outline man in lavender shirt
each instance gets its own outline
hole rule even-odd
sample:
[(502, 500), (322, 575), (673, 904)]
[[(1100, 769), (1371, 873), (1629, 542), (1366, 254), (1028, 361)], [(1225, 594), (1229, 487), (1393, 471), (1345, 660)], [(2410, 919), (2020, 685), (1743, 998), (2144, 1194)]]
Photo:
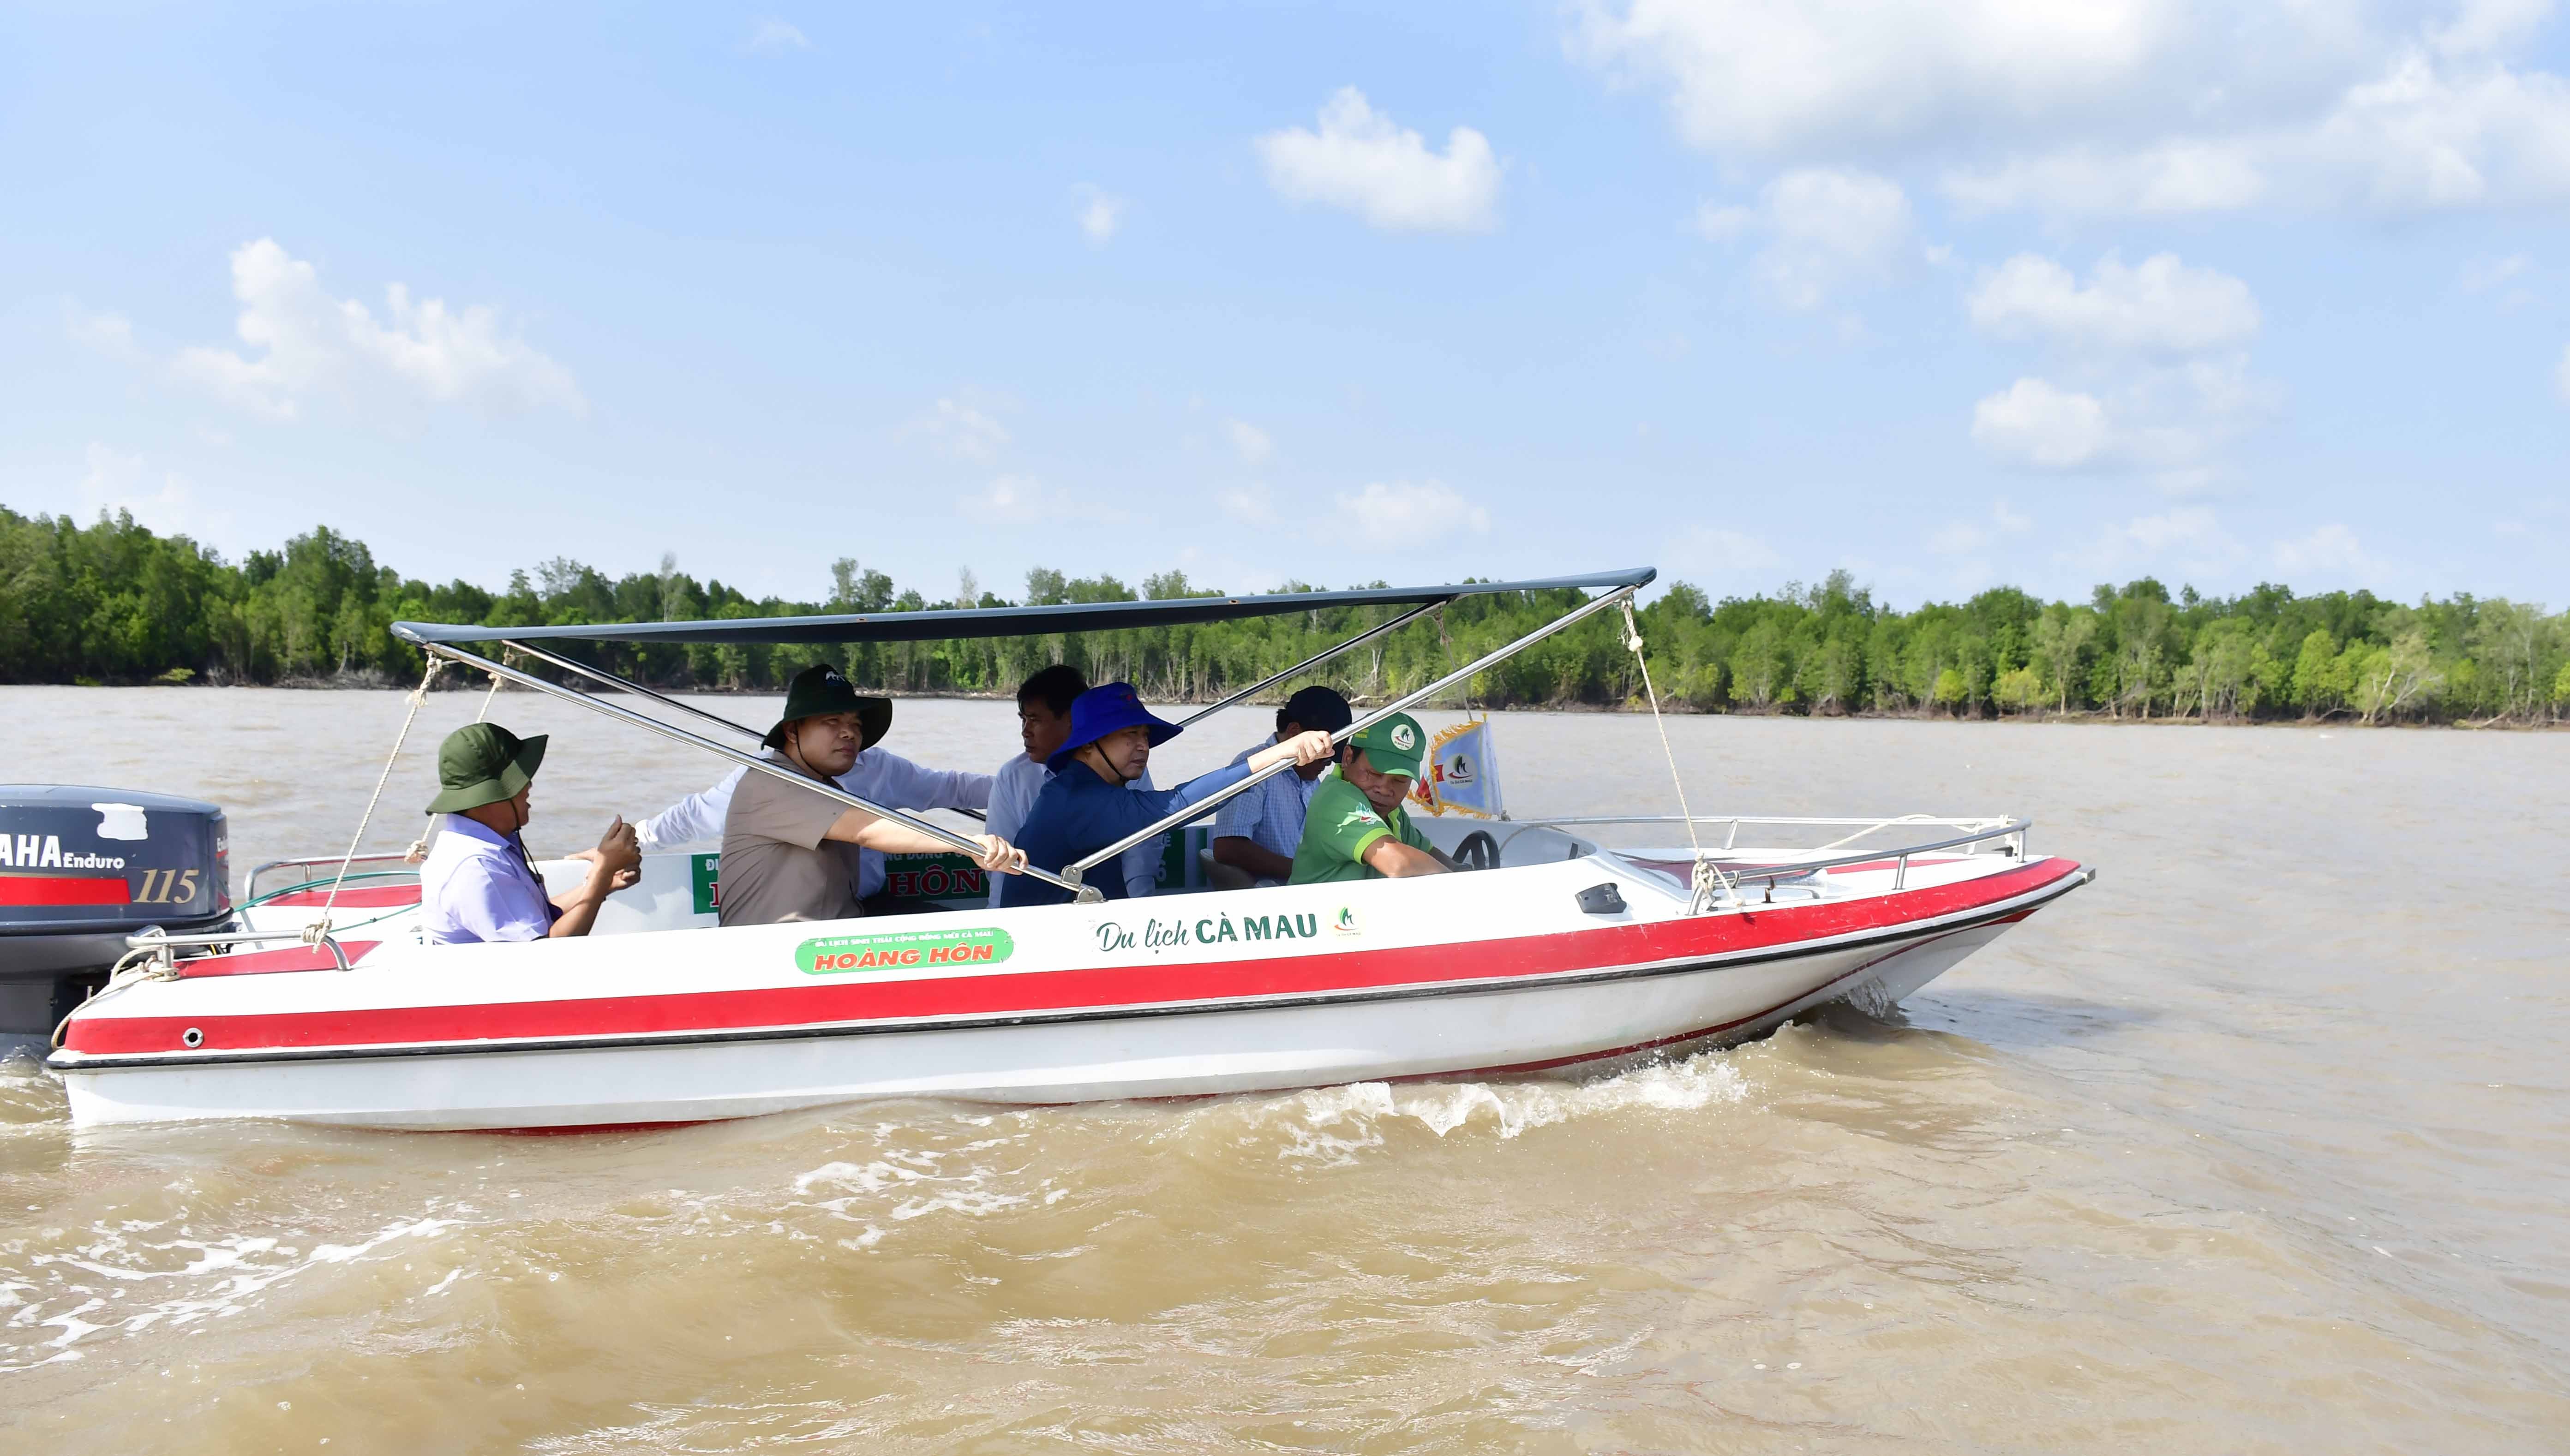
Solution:
[(557, 899), (548, 896), (520, 837), (531, 816), (531, 785), (548, 743), (543, 734), (523, 740), (496, 724), (476, 723), (454, 731), (440, 747), (441, 792), (427, 808), (442, 824), (420, 872), (424, 938), (432, 944), (527, 940), (587, 934), (608, 895), (637, 883), (641, 855), (633, 830), (618, 817), (595, 849), (572, 857), (590, 861), (590, 874), (582, 887)]

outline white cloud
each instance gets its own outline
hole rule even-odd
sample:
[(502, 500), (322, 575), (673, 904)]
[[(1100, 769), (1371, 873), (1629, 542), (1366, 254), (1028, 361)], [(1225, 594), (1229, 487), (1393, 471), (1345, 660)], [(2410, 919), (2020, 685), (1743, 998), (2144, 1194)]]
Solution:
[(2421, 14), (2422, 7), (2255, 0), (2225, 6), (2162, 0), (2037, 5), (2024, 0), (1583, 0), (1567, 46), (1620, 82), (1665, 91), (1680, 135), (1732, 165), (1789, 166), (1822, 158), (1885, 169), (1936, 155), (1952, 159), (1943, 185), (1965, 206), (2124, 214), (2227, 210), (2259, 205), (2403, 211), (2471, 205), (2541, 204), (2570, 197), (2570, 84), (2541, 66), (2549, 0), (2469, 0)]
[(1282, 519), (1275, 507), (1272, 494), (1265, 486), (1255, 484), (1226, 490), (1220, 493), (1218, 500), (1226, 516), (1244, 525), (1257, 528), (1271, 528), (1282, 524)]
[(1670, 556), (1695, 571), (1740, 571), (1768, 569), (1782, 565), (1782, 557), (1763, 538), (1727, 528), (1693, 525), (1678, 534), (1671, 544)]
[(1756, 209), (1740, 205), (1720, 205), (1709, 200), (1700, 203), (1693, 220), (1694, 229), (1707, 240), (1720, 242), (1732, 240), (1742, 236), (1758, 223), (1760, 215)]
[(2149, 569), (2201, 574), (2215, 573), (2236, 565), (2248, 554), (2208, 507), (2183, 507), (2162, 514), (2140, 517), (2106, 529), (2084, 548), (2062, 558), (2097, 572), (2122, 572)]
[(1112, 239), (1118, 229), (1126, 205), (1125, 201), (1091, 185), (1084, 184), (1080, 189), (1083, 199), (1078, 216), (1079, 227), (1092, 245), (1101, 246)]
[(950, 398), (940, 398), (932, 414), (912, 424), (911, 430), (929, 436), (942, 451), (956, 458), (986, 464), (994, 460), (1012, 438), (1009, 431), (991, 415)]
[(2026, 252), (1983, 274), (1965, 300), (1969, 319), (1986, 335), (2044, 343), (2067, 370), (2067, 382), (2029, 375), (1976, 403), (1970, 435), (1983, 449), (2014, 464), (2040, 470), (2148, 471), (2168, 494), (2195, 495), (2218, 483), (2221, 451), (2276, 411), (2280, 393), (2251, 373), (2245, 346), (2262, 327), (2260, 309), (2246, 282), (2214, 269), (2187, 265), (2174, 253), (2160, 253), (2128, 267), (2111, 251), (2095, 265), (2085, 286), (2061, 263)]
[(1972, 440), (1992, 455), (2019, 467), (2050, 472), (2149, 472), (2158, 488), (2171, 495), (2196, 495), (2219, 483), (2215, 462), (2223, 450), (2271, 416), (2279, 406), (2275, 389), (2249, 374), (2245, 357), (2233, 356), (2166, 366), (2120, 367), (2104, 372), (2114, 383), (2102, 394), (2028, 376), (1976, 402), (1970, 432)]
[(2428, 34), (2433, 47), (2442, 54), (2465, 58), (2497, 51), (2524, 41), (2549, 16), (2553, 0), (2463, 0), (2451, 25), (2429, 28)]
[(958, 511), (979, 527), (1003, 529), (1066, 522), (1083, 522), (1102, 526), (1129, 524), (1130, 514), (1099, 500), (1056, 488), (1030, 475), (1009, 474), (996, 477), (984, 491), (958, 499)]
[(1896, 0), (1892, 3), (1789, 4), (1781, 0), (1633, 0), (1585, 6), (1572, 38), (1573, 49), (1628, 80), (1666, 87), (1679, 131), (1692, 144), (1719, 155), (1800, 154), (1981, 121), (2004, 121), (2091, 106), (2101, 88), (2120, 91), (2166, 41), (2170, 7), (2138, 0), (2072, 5), (2025, 4), (2022, 0)]
[(137, 522), (161, 534), (189, 534), (202, 540), (226, 530), (230, 518), (218, 513), (210, 516), (197, 502), (194, 483), (176, 471), (151, 469), (142, 454), (121, 452), (94, 442), (85, 451), (86, 472), (78, 488), (81, 516), (85, 521), (101, 514), (130, 513)]
[(1971, 436), (1975, 443), (1994, 454), (2044, 470), (2074, 470), (2096, 463), (2107, 451), (2114, 437), (2103, 403), (2092, 395), (2063, 389), (2039, 378), (2021, 377), (2007, 389), (1979, 400), (1974, 407)]
[(1234, 419), (1225, 423), (1225, 431), (1234, 448), (1244, 463), (1254, 467), (1262, 464), (1270, 458), (1273, 452), (1273, 441), (1266, 432), (1247, 422)]
[(1430, 151), (1419, 133), (1398, 128), (1389, 116), (1375, 111), (1355, 87), (1338, 91), (1320, 110), (1318, 132), (1289, 127), (1254, 139), (1272, 189), (1290, 201), (1323, 203), (1355, 212), (1377, 227), (1397, 231), (1481, 231), (1495, 228), (1501, 170), (1485, 136), (1471, 127), (1454, 127), (1443, 155)]
[(2005, 499), (1994, 502), (1988, 525), (1970, 521), (1952, 522), (1931, 532), (1928, 540), (1928, 550), (1936, 554), (1958, 555), (1987, 550), (2005, 536), (2021, 534), (2031, 529), (2033, 523), (2031, 518), (2013, 511)]
[(118, 313), (84, 311), (75, 305), (66, 307), (65, 327), (67, 335), (73, 342), (109, 358), (128, 363), (143, 363), (147, 357), (135, 340), (131, 321)]
[(2081, 349), (2186, 354), (2244, 344), (2259, 331), (2262, 315), (2245, 282), (2215, 269), (2187, 266), (2173, 253), (2159, 253), (2128, 267), (2111, 251), (2097, 263), (2084, 289), (2062, 265), (2034, 253), (2019, 253), (1982, 278), (1966, 302), (1973, 325), (2001, 338), (2034, 338)]
[(235, 331), (251, 353), (205, 346), (184, 347), (171, 362), (177, 375), (228, 403), (276, 419), (295, 419), (311, 399), (330, 395), (352, 404), (383, 389), (431, 404), (461, 403), (495, 411), (554, 407), (585, 415), (588, 406), (568, 368), (518, 339), (503, 335), (496, 311), (481, 305), (452, 310), (442, 299), (413, 300), (404, 284), (386, 286), (387, 324), (360, 302), (332, 298), (322, 290), (312, 264), (294, 259), (271, 239), (260, 238), (231, 253), (232, 290), (239, 307)]
[(811, 50), (811, 43), (798, 27), (781, 19), (767, 18), (756, 23), (742, 47), (751, 54), (775, 55), (794, 50)]
[(1695, 218), (1696, 229), (1710, 240), (1725, 240), (1756, 232), (1769, 240), (1755, 262), (1762, 281), (1780, 303), (1796, 309), (1815, 309), (1846, 284), (1883, 278), (1909, 256), (1914, 221), (1907, 195), (1897, 183), (1868, 173), (1827, 169), (1803, 169), (1787, 173), (1766, 184), (1755, 208), (1701, 204)]
[(2282, 572), (2305, 573), (2366, 574), (2374, 570), (2379, 563), (2365, 553), (2352, 529), (2343, 524), (2328, 524), (2320, 527), (2300, 538), (2276, 544), (2273, 552), (2274, 565)]
[(1343, 540), (1363, 540), (1380, 548), (1393, 549), (1414, 546), (1461, 533), (1488, 534), (1493, 524), (1487, 511), (1451, 487), (1434, 480), (1423, 482), (1370, 483), (1358, 492), (1340, 492), (1335, 499), (1337, 522)]
[(2473, 294), (2486, 292), (2526, 273), (2533, 264), (2529, 254), (2519, 252), (2504, 257), (2477, 259), (2467, 262), (2458, 278), (2458, 285), (2463, 292)]
[(2270, 179), (2246, 146), (2226, 141), (2169, 141), (2120, 152), (2077, 146), (1945, 175), (1941, 190), (1967, 210), (1990, 211), (2030, 205), (2061, 212), (2157, 215), (2231, 209), (2252, 205), (2269, 195)]

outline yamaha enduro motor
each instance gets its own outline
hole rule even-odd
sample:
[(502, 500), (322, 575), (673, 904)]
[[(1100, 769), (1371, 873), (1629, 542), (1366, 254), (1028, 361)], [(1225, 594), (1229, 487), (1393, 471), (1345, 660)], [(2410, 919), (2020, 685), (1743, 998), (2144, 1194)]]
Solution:
[(127, 949), (126, 936), (157, 926), (173, 934), (225, 928), (232, 916), (225, 813), (214, 804), (166, 795), (97, 787), (0, 785), (0, 1052), (33, 1037), (41, 1045), (61, 1019), (97, 988)]

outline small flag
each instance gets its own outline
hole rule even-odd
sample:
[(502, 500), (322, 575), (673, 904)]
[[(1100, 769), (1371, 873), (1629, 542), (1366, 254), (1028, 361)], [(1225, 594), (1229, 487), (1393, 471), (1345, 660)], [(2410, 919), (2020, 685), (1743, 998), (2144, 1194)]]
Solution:
[(1469, 817), (1496, 819), (1504, 817), (1491, 721), (1483, 717), (1443, 730), (1432, 740), (1427, 773), (1413, 789), (1412, 800), (1417, 807), (1433, 815), (1453, 813)]

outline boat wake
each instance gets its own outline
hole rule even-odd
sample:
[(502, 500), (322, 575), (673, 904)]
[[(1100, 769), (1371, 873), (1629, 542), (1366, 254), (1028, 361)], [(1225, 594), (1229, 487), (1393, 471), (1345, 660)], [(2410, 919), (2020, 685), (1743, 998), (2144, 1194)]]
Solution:
[(1328, 1166), (1350, 1164), (1369, 1151), (1386, 1146), (1397, 1129), (1416, 1126), (1442, 1140), (1455, 1133), (1489, 1129), (1502, 1141), (1570, 1121), (1642, 1111), (1687, 1112), (1746, 1100), (1750, 1089), (1728, 1052), (1715, 1050), (1639, 1067), (1595, 1081), (1530, 1080), (1501, 1082), (1408, 1083), (1362, 1082), (1223, 1104), (1201, 1116), (1240, 1119), (1243, 1142), (1284, 1134), (1275, 1156), (1286, 1161)]

